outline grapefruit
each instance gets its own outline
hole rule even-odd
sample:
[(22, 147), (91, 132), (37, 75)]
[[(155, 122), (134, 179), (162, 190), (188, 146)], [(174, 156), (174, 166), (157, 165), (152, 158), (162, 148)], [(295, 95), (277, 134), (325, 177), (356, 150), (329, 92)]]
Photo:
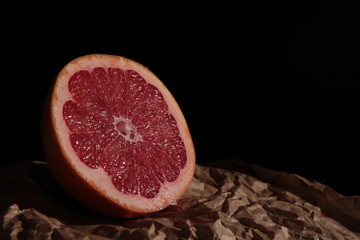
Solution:
[(73, 196), (90, 209), (104, 215), (127, 218), (142, 216), (165, 208), (182, 195), (192, 180), (195, 167), (195, 151), (186, 121), (176, 101), (164, 85), (149, 69), (134, 61), (120, 56), (97, 54), (92, 54), (80, 57), (69, 62), (59, 73), (54, 82), (44, 108), (42, 126), (42, 135), (44, 154), (50, 170), (55, 177)]

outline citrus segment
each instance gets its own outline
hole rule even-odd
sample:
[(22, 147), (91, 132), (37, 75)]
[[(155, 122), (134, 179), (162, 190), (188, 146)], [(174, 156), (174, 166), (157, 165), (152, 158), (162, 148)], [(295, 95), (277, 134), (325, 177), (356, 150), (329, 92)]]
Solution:
[[(105, 214), (119, 216), (136, 216), (148, 212), (156, 211), (165, 207), (182, 194), (190, 182), (193, 174), (195, 163), (194, 151), (190, 135), (182, 114), (176, 102), (166, 88), (150, 71), (139, 64), (128, 59), (116, 56), (104, 55), (88, 55), (75, 60), (68, 64), (60, 73), (52, 90), (49, 104), (50, 116), (44, 118), (48, 123), (44, 125), (44, 149), (50, 167), (58, 179), (81, 201), (91, 208), (97, 207), (88, 200), (84, 199), (84, 195), (95, 194), (103, 202), (118, 211)], [(64, 177), (64, 170), (69, 171), (74, 175), (74, 179), (79, 179), (86, 184), (86, 193), (77, 193), (69, 182), (72, 175)], [(54, 158), (45, 147), (53, 148), (60, 153), (60, 157)], [(54, 134), (46, 134), (49, 129)], [(109, 182), (105, 177), (101, 172), (108, 176)], [(111, 183), (113, 187), (107, 185)]]
[[(96, 67), (91, 71), (81, 70), (72, 75), (69, 81), (69, 91), (74, 99), (66, 102), (63, 108), (63, 116), (67, 126), (71, 132), (70, 136), (71, 144), (81, 161), (91, 168), (103, 167), (109, 175), (114, 175), (112, 180), (116, 188), (124, 194), (139, 194), (148, 198), (153, 198), (157, 194), (164, 179), (171, 182), (175, 180), (186, 162), (186, 152), (181, 138), (177, 138), (179, 133), (175, 118), (168, 111), (168, 107), (158, 89), (145, 81), (143, 77), (133, 70), (113, 69), (105, 69), (101, 67)], [(152, 165), (155, 161), (158, 168), (155, 173), (152, 169)], [(154, 155), (155, 149), (162, 149), (162, 154)], [(122, 100), (117, 99), (119, 91)], [(114, 77), (113, 72), (117, 72), (117, 77)], [(119, 86), (116, 92), (112, 90)], [(114, 147), (118, 148), (114, 153)]]

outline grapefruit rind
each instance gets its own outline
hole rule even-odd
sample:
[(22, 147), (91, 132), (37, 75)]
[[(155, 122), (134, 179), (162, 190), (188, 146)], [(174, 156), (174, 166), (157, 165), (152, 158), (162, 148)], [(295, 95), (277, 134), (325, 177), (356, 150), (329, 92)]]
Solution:
[[(144, 66), (129, 59), (118, 56), (94, 54), (84, 56), (73, 60), (64, 67), (58, 75), (51, 91), (47, 102), (44, 109), (43, 126), (43, 137), (44, 153), (51, 171), (61, 184), (76, 198), (85, 205), (90, 208), (99, 213), (111, 216), (122, 217), (135, 217), (160, 210), (164, 208), (181, 196), (191, 182), (195, 167), (195, 154), (193, 145), (186, 121), (177, 103), (171, 94), (160, 80)], [(78, 69), (91, 71), (94, 67), (130, 69), (137, 71), (146, 81), (159, 89), (168, 105), (168, 110), (176, 119), (179, 131), (179, 135), (182, 139), (186, 148), (187, 161), (185, 166), (180, 172), (175, 182), (163, 182), (159, 191), (154, 198), (148, 199), (139, 195), (128, 195), (120, 192), (111, 182), (111, 178), (102, 168), (94, 169), (88, 167), (79, 159), (71, 144), (69, 139), (70, 131), (66, 125), (62, 115), (62, 108), (66, 101), (73, 99), (67, 85), (69, 79)]]

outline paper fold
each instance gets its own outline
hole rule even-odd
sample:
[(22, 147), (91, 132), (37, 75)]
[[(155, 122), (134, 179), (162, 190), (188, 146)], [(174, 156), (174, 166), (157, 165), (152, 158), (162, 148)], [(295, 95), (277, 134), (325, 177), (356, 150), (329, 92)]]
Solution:
[(0, 191), (2, 195), (0, 199), (1, 221), (0, 239), (140, 239), (360, 239), (360, 196), (344, 197), (323, 184), (310, 181), (297, 175), (274, 171), (245, 163), (238, 160), (220, 162), (214, 166), (196, 166), (194, 179), (185, 194), (175, 203), (163, 210), (143, 218), (126, 220), (103, 217), (84, 208), (67, 194), (56, 182), (49, 173), (46, 164), (42, 162), (26, 162), (0, 169)]

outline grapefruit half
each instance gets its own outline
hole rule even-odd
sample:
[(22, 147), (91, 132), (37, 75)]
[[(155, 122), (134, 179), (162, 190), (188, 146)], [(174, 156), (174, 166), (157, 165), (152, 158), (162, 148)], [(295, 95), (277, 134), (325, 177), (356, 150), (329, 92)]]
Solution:
[(57, 75), (44, 108), (42, 127), (42, 135), (44, 154), (50, 170), (58, 181), (77, 199), (87, 207), (101, 214), (118, 217), (129, 218), (141, 216), (164, 209), (182, 195), (192, 180), (195, 167), (195, 151), (186, 121), (176, 101), (164, 85), (149, 69), (134, 61), (120, 56), (96, 54), (82, 56), (69, 62)]

